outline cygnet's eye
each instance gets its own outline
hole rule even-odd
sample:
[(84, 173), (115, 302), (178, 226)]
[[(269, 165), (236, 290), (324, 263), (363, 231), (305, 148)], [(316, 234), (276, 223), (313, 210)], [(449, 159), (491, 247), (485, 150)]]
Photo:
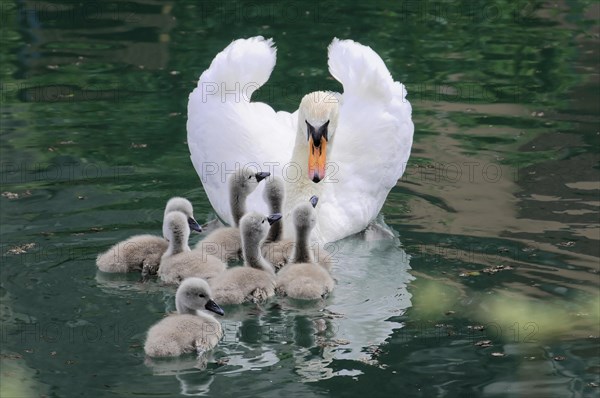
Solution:
[(248, 179), (251, 179), (252, 177), (252, 175), (249, 175)]
[(265, 221), (265, 220), (264, 218), (261, 222), (262, 225)]
[(203, 294), (198, 294), (198, 297), (203, 298), (205, 298), (205, 295)]

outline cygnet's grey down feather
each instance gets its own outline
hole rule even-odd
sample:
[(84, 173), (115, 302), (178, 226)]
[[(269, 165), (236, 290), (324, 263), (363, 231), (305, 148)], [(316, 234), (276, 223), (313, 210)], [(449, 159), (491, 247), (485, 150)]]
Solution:
[[(281, 222), (272, 224), (262, 248), (262, 255), (274, 266), (276, 271), (288, 262), (292, 252), (293, 246), (293, 241), (288, 239), (283, 239), (283, 226)], [(285, 196), (285, 188), (283, 179), (278, 176), (274, 176), (265, 182), (265, 188), (263, 192), (263, 198), (268, 205), (271, 214), (278, 213), (282, 213)]]
[(190, 232), (186, 217), (183, 213), (175, 211), (168, 214), (165, 218), (165, 232), (169, 241), (169, 247), (162, 257), (158, 271), (158, 275), (162, 281), (168, 284), (177, 284), (186, 278), (191, 277), (197, 277), (209, 280), (213, 278), (224, 271), (226, 266), (222, 261), (215, 257), (207, 254), (199, 250), (190, 250), (188, 244), (188, 240)]
[(163, 238), (153, 235), (146, 234), (142, 235), (137, 235), (118, 243), (114, 245), (105, 252), (97, 256), (96, 263), (98, 269), (104, 272), (119, 273), (123, 273), (137, 271), (141, 271), (145, 268), (152, 274), (156, 274), (160, 261), (161, 257), (168, 247), (168, 242)]
[[(142, 271), (147, 274), (156, 274), (162, 257), (168, 247), (168, 240), (154, 235), (144, 234), (131, 237), (114, 245), (105, 252), (98, 255), (96, 262), (98, 269), (104, 272), (123, 273), (137, 271)], [(187, 199), (179, 197), (173, 197), (166, 203), (164, 216), (173, 211), (181, 211), (186, 215), (189, 225), (198, 225), (193, 216), (193, 208), (191, 203)], [(163, 217), (163, 234), (164, 232), (164, 219)]]
[(223, 311), (212, 298), (210, 286), (205, 281), (199, 278), (188, 278), (180, 284), (176, 294), (176, 303), (177, 313), (169, 315), (151, 327), (148, 332), (144, 347), (145, 353), (151, 357), (173, 357), (195, 351), (199, 353), (214, 348), (223, 336), (223, 331), (219, 322), (210, 314), (206, 310), (223, 315)]
[(310, 235), (316, 223), (316, 213), (312, 204), (308, 203), (304, 203), (297, 206), (294, 210), (293, 214), (296, 233), (296, 243), (293, 256), (293, 263), (285, 266), (277, 275), (277, 293), (280, 295), (298, 299), (308, 299), (306, 300), (318, 299), (326, 297), (334, 288), (334, 282), (326, 267), (316, 262), (315, 262), (313, 253), (309, 246), (310, 239)]
[(214, 298), (224, 304), (240, 304), (244, 302), (261, 302), (274, 295), (275, 283), (275, 273), (273, 267), (262, 256), (260, 247), (267, 235), (271, 223), (276, 222), (281, 218), (280, 214), (267, 217), (255, 212), (251, 212), (243, 217), (240, 222), (240, 227), (245, 260), (244, 266), (231, 268), (218, 276), (210, 282), (214, 292)]
[(230, 205), (233, 218), (233, 226), (221, 228), (212, 232), (201, 241), (196, 244), (195, 249), (202, 250), (208, 254), (213, 255), (225, 262), (239, 260), (242, 256), (242, 250), (239, 226), (240, 220), (246, 211), (246, 200), (249, 194), (255, 190), (259, 182), (271, 174), (267, 172), (263, 172), (255, 173), (251, 171), (240, 169), (228, 179)]
[[(265, 242), (262, 247), (262, 255), (275, 267), (276, 273), (288, 263), (291, 262), (296, 243), (294, 239), (283, 239), (283, 224), (280, 222), (272, 225)], [(285, 196), (285, 184), (281, 177), (275, 176), (267, 180), (263, 194), (263, 198), (268, 205), (271, 213), (282, 213)], [(312, 244), (311, 249), (316, 260), (330, 271), (331, 265), (331, 255), (322, 245)], [(310, 201), (314, 208), (317, 204), (318, 198), (314, 195)]]

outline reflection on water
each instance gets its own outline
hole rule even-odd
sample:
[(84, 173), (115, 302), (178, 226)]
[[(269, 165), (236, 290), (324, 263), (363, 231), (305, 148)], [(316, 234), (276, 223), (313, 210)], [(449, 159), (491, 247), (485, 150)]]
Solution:
[[(600, 271), (598, 108), (598, 4), (584, 0), (552, 3), (496, 1), (484, 4), (465, 0), (391, 3), (273, 2), (230, 1), (223, 3), (145, 0), (105, 2), (39, 1), (2, 2), (2, 132), (0, 136), (2, 193), (0, 226), (2, 259), (0, 277), (2, 335), (0, 395), (53, 394), (57, 396), (158, 395), (316, 396), (320, 395), (371, 396), (375, 385), (379, 395), (436, 396), (597, 396), (599, 382), (597, 361)], [(399, 241), (350, 238), (339, 243), (335, 292), (325, 301), (309, 304), (277, 299), (262, 306), (230, 307), (223, 322), (228, 334), (215, 351), (200, 359), (192, 356), (171, 361), (146, 361), (142, 347), (146, 330), (167, 311), (172, 311), (174, 289), (152, 281), (141, 285), (136, 276), (98, 274), (93, 264), (96, 254), (119, 240), (138, 233), (160, 233), (163, 203), (174, 194), (191, 198), (199, 221), (215, 218), (188, 158), (185, 131), (187, 96), (214, 55), (234, 39), (260, 34), (274, 38), (278, 45), (278, 64), (269, 83), (255, 95), (279, 109), (294, 110), (303, 94), (317, 88), (340, 90), (327, 73), (324, 49), (333, 36), (355, 39), (376, 49), (395, 77), (405, 83), (413, 106), (415, 141), (406, 174), (390, 194), (383, 209), (387, 224), (399, 234)]]
[[(177, 377), (183, 395), (204, 395), (210, 391), (213, 376), (199, 376), (209, 369), (224, 377), (230, 377), (236, 374), (282, 366), (280, 362), (286, 362), (285, 367), (300, 376), (302, 381), (316, 381), (340, 375), (357, 375), (361, 372), (346, 370), (334, 371), (330, 366), (335, 359), (357, 360), (371, 364), (378, 364), (372, 358), (373, 352), (390, 337), (394, 330), (403, 326), (397, 320), (411, 306), (407, 285), (413, 278), (409, 273), (409, 256), (400, 248), (398, 239), (389, 239), (389, 232), (384, 240), (366, 240), (362, 235), (347, 238), (330, 246), (334, 263), (333, 270), (336, 280), (336, 287), (332, 295), (326, 299), (314, 302), (289, 299), (273, 299), (264, 304), (226, 307), (226, 315), (221, 320), (225, 336), (216, 349), (197, 358), (191, 356), (173, 359), (156, 359), (146, 358), (145, 363), (155, 375)], [(164, 293), (166, 312), (173, 311), (173, 288), (152, 282), (143, 284), (124, 280), (124, 276), (97, 272), (96, 280), (106, 293), (129, 297), (130, 293)], [(380, 224), (379, 229), (387, 228), (384, 224)], [(220, 364), (215, 370), (214, 363)]]

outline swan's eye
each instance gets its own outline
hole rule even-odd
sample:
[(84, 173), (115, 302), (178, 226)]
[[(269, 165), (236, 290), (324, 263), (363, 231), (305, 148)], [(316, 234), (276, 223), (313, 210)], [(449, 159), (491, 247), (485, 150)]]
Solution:
[(250, 179), (252, 178), (252, 175), (251, 175), (247, 178)]
[(205, 295), (203, 294), (198, 294), (198, 297), (203, 298), (205, 298)]
[(262, 224), (264, 224), (265, 220), (264, 218), (261, 223)]

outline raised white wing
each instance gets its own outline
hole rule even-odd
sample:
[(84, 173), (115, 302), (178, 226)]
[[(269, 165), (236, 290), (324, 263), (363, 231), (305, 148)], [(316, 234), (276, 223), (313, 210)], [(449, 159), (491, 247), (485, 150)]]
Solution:
[(350, 40), (334, 39), (329, 48), (329, 71), (343, 86), (338, 127), (333, 138), (328, 170), (329, 178), (321, 182), (328, 184), (318, 205), (319, 215), (318, 235), (325, 241), (333, 241), (361, 231), (378, 215), (389, 192), (404, 172), (411, 150), (414, 128), (411, 118), (412, 108), (406, 97), (405, 85), (393, 80), (382, 59), (370, 48)]
[[(189, 96), (187, 129), (188, 133), (187, 140), (191, 155), (192, 162), (199, 176), (211, 204), (220, 218), (229, 223), (232, 221), (226, 181), (228, 176), (237, 168), (247, 166), (266, 171), (273, 167), (270, 162), (285, 164), (291, 158), (296, 124), (294, 116), (286, 112), (276, 112), (268, 105), (258, 102), (250, 102), (251, 94), (268, 80), (276, 62), (276, 51), (271, 40), (266, 40), (260, 36), (248, 39), (240, 39), (233, 42), (214, 58), (209, 68), (201, 75), (197, 86)], [(266, 214), (267, 208), (260, 196), (260, 192), (255, 192), (249, 199), (249, 209), (261, 210)]]

